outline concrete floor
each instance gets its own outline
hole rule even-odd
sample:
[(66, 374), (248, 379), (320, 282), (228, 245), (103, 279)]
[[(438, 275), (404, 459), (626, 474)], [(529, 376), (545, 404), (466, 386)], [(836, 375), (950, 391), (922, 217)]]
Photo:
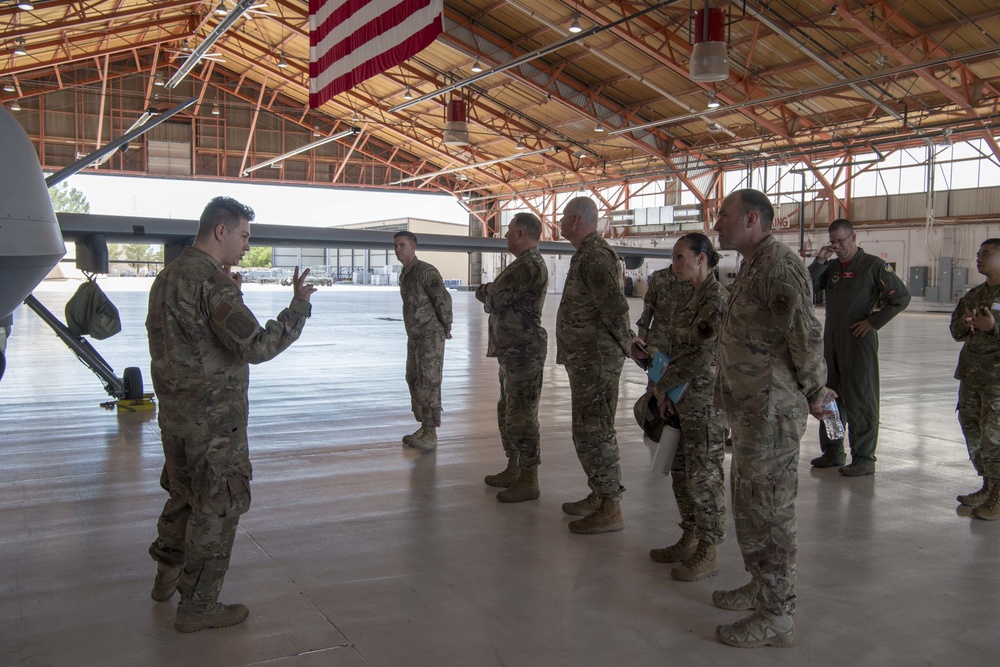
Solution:
[[(445, 359), (444, 419), (438, 452), (423, 455), (400, 445), (400, 436), (413, 430), (403, 372), (405, 345), (398, 293), (392, 288), (322, 288), (302, 339), (279, 358), (252, 370), (250, 439), (255, 471), (253, 507), (241, 522), (222, 600), (248, 604), (251, 618), (235, 627), (182, 636), (172, 629), (174, 606), (148, 598), (155, 567), (146, 553), (165, 494), (157, 485), (162, 459), (154, 413), (121, 414), (97, 407), (106, 397), (98, 381), (28, 310), (18, 310), (0, 396), (0, 665), (660, 665), (995, 665), (1000, 648), (1000, 525), (972, 520), (953, 497), (978, 488), (954, 413), (957, 384), (951, 377), (959, 347), (948, 336), (946, 314), (906, 313), (882, 333), (882, 432), (877, 476), (846, 480), (834, 470), (812, 471), (806, 463), (818, 450), (815, 420), (803, 444), (799, 499), (798, 645), (790, 649), (737, 650), (715, 640), (714, 626), (741, 618), (711, 605), (710, 591), (746, 582), (734, 534), (720, 549), (722, 575), (694, 584), (672, 581), (668, 567), (648, 560), (647, 550), (674, 542), (680, 530), (668, 478), (649, 473), (650, 454), (630, 414), (645, 381), (633, 365), (623, 374), (618, 419), (624, 478), (626, 530), (596, 537), (570, 535), (559, 505), (588, 493), (569, 437), (569, 394), (565, 372), (554, 364), (554, 320), (558, 296), (545, 304), (551, 348), (541, 406), (543, 449), (541, 500), (502, 506), (481, 479), (504, 465), (495, 425), (496, 363), (486, 358), (486, 318), (470, 293), (454, 293), (456, 326)], [(143, 321), (148, 280), (122, 279), (104, 283), (122, 313), (124, 332), (96, 345), (115, 369), (148, 365)], [(253, 286), (246, 299), (262, 319), (275, 315), (291, 295), (288, 288)], [(58, 314), (76, 284), (44, 284), (35, 294)], [(635, 320), (642, 302), (631, 300)]]

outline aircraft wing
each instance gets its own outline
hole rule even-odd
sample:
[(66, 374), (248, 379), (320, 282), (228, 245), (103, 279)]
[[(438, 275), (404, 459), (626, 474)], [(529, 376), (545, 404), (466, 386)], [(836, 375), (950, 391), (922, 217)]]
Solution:
[[(68, 242), (80, 241), (93, 234), (103, 234), (108, 242), (182, 245), (193, 241), (198, 225), (196, 220), (187, 220), (69, 213), (57, 213), (58, 221), (64, 239)], [(392, 237), (394, 232), (323, 227), (292, 226), (254, 223), (251, 227), (251, 244), (257, 246), (340, 248), (355, 249), (369, 249), (392, 248)], [(418, 238), (420, 251), (489, 252), (507, 252), (505, 239), (435, 234), (420, 234)], [(669, 247), (658, 248), (612, 245), (621, 257), (670, 258), (671, 251)], [(574, 252), (573, 245), (563, 242), (540, 242), (539, 249), (542, 253), (570, 255)]]

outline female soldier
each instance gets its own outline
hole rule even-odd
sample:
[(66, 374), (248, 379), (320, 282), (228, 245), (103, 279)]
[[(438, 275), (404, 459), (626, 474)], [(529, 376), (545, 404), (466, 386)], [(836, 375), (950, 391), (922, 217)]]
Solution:
[[(671, 357), (667, 370), (656, 386), (655, 393), (661, 414), (676, 413), (680, 419), (681, 440), (671, 469), (674, 492), (682, 520), (683, 535), (678, 543), (667, 548), (650, 550), (650, 557), (657, 562), (678, 562), (683, 563), (671, 571), (671, 577), (683, 581), (695, 581), (719, 574), (715, 547), (725, 539), (726, 510), (723, 465), (726, 427), (722, 413), (714, 406), (713, 397), (716, 374), (716, 341), (728, 293), (713, 274), (720, 257), (706, 236), (700, 233), (690, 233), (680, 238), (672, 250), (673, 271), (679, 281), (690, 282), (694, 295), (676, 310), (673, 317), (665, 323), (668, 344), (664, 352)], [(675, 405), (667, 395), (669, 390), (684, 383), (689, 384)]]

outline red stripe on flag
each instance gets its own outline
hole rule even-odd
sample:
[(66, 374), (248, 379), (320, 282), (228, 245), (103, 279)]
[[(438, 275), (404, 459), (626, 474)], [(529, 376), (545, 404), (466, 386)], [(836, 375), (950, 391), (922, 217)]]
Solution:
[(387, 70), (403, 62), (431, 44), (442, 31), (441, 21), (439, 17), (434, 22), (392, 49), (381, 54), (361, 64), (333, 81), (324, 88), (310, 95), (309, 104), (311, 108), (317, 108), (333, 97), (356, 86), (371, 77)]
[[(334, 45), (310, 64), (310, 78), (315, 80), (331, 67), (343, 61), (347, 61), (349, 69), (321, 89), (310, 94), (310, 106), (316, 108), (332, 97), (353, 87), (373, 76), (399, 64), (428, 46), (442, 32), (442, 24), (440, 15), (430, 24), (404, 37), (402, 41), (359, 63), (350, 60), (353, 53), (398, 26), (405, 26), (407, 20), (415, 13), (431, 5), (433, 0), (407, 0), (377, 16)], [(333, 30), (351, 16), (376, 0), (350, 0), (332, 13), (310, 36), (311, 46), (315, 47)], [(310, 15), (316, 13), (323, 4), (323, 0), (310, 0)]]

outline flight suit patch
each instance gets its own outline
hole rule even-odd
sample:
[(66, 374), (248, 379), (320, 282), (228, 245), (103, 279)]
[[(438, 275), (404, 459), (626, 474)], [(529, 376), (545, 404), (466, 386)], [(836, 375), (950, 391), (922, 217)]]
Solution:
[(772, 308), (775, 312), (780, 313), (786, 312), (790, 305), (790, 300), (788, 296), (781, 294), (774, 296), (772, 304)]
[(830, 281), (831, 283), (835, 283), (839, 282), (840, 278), (841, 278), (840, 273), (835, 273), (831, 276)]
[(713, 333), (713, 329), (710, 323), (702, 321), (697, 326), (697, 331), (699, 335), (703, 338), (707, 339), (711, 337)]

